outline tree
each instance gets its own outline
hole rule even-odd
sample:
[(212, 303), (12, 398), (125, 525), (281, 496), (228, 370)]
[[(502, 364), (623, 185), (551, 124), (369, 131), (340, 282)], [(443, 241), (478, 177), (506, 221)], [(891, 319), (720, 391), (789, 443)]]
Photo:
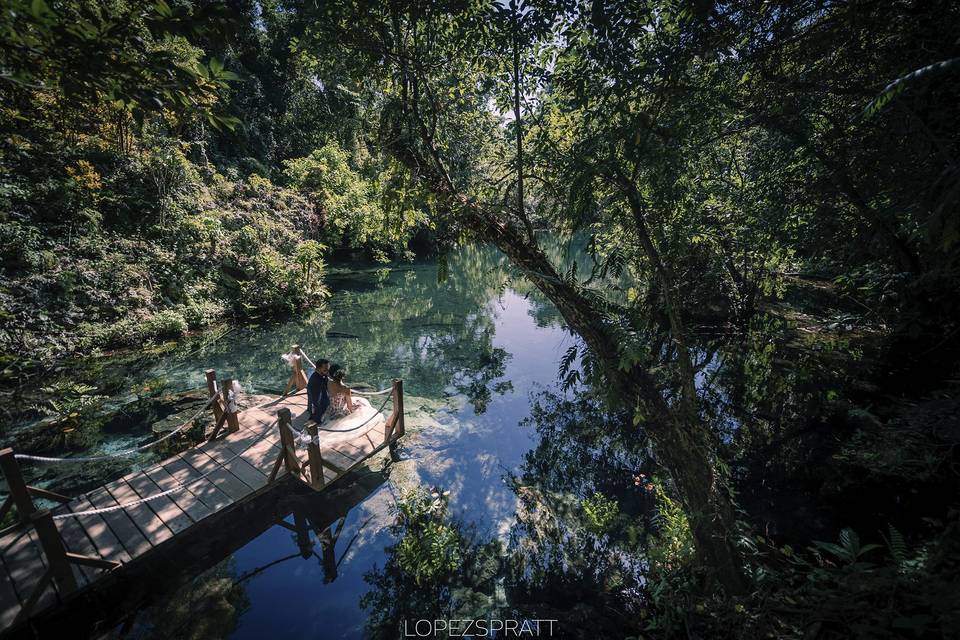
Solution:
[[(571, 329), (584, 340), (617, 402), (633, 409), (636, 422), (643, 424), (663, 465), (673, 476), (689, 516), (700, 557), (718, 582), (731, 593), (742, 593), (746, 587), (741, 559), (735, 544), (733, 507), (719, 472), (710, 432), (697, 413), (693, 376), (669, 272), (654, 244), (645, 218), (644, 204), (633, 184), (619, 178), (615, 184), (630, 205), (640, 242), (665, 294), (680, 365), (681, 394), (677, 403), (669, 402), (660, 383), (639, 360), (624, 353), (630, 334), (616, 308), (570, 275), (560, 274), (534, 239), (522, 231), (518, 216), (480, 199), (486, 194), (476, 174), (464, 171), (467, 166), (489, 166), (491, 158), (480, 155), (482, 137), (497, 137), (495, 126), (484, 114), (493, 86), (488, 79), (500, 45), (514, 36), (510, 30), (495, 30), (485, 6), (457, 4), (400, 7), (365, 4), (324, 3), (317, 24), (336, 24), (336, 35), (326, 30), (315, 33), (318, 42), (335, 42), (364, 57), (353, 55), (355, 77), (378, 80), (382, 103), (381, 127), (386, 148), (424, 183), (450, 217), (446, 222), (496, 245), (556, 306)], [(390, 63), (387, 76), (373, 72), (373, 66), (385, 60)]]

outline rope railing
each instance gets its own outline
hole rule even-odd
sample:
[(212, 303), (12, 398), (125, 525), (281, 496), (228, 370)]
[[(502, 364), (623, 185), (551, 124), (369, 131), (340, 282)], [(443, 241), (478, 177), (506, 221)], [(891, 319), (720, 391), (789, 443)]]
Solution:
[[(386, 405), (392, 398), (387, 396), (376, 411), (362, 423), (348, 429), (330, 429), (317, 426), (317, 430), (332, 433), (347, 433), (356, 431), (365, 426), (372, 420), (377, 417), (382, 417), (382, 411)], [(319, 436), (315, 440), (307, 431), (307, 429), (297, 430), (290, 424), (285, 425), (294, 437), (296, 443), (302, 447), (309, 445), (311, 442), (319, 445)]]
[(392, 386), (387, 388), (376, 391), (368, 392), (370, 391), (363, 391), (355, 389), (351, 389), (352, 392), (359, 395), (369, 397), (391, 393), (393, 390)]
[[(375, 391), (362, 391), (355, 389), (351, 389), (352, 392), (363, 396), (374, 396), (388, 394), (393, 390), (391, 386), (383, 389)], [(310, 366), (316, 369), (316, 366), (306, 353), (302, 346), (300, 348), (300, 353)], [(295, 354), (289, 352), (282, 357), (289, 362), (291, 358), (299, 357)]]
[(177, 481), (179, 485), (156, 494), (140, 498), (130, 502), (89, 510), (58, 514), (53, 516), (54, 520), (107, 513), (125, 509), (156, 500), (179, 491), (188, 489), (192, 484), (205, 479), (245, 453), (252, 447), (263, 439), (277, 422), (275, 420), (264, 427), (263, 431), (251, 442), (239, 452), (227, 459), (221, 462), (219, 466), (184, 483)]
[[(218, 467), (184, 482), (177, 481), (177, 486), (152, 495), (128, 502), (94, 509), (56, 514), (51, 517), (55, 520), (101, 514), (127, 509), (159, 499), (189, 488), (193, 484), (206, 479), (225, 465), (240, 457), (267, 435), (278, 420), (274, 420), (266, 426), (256, 438), (240, 451), (224, 461)], [(171, 438), (193, 424), (196, 419), (213, 404), (222, 392), (216, 390), (202, 406), (186, 421), (176, 428), (153, 442), (130, 449), (97, 456), (61, 457), (38, 456), (26, 454), (14, 454), (14, 459), (45, 463), (89, 462), (116, 458), (144, 452)], [(382, 417), (382, 412), (386, 405), (393, 399), (392, 395), (386, 395), (379, 408), (362, 423), (348, 429), (331, 429), (317, 426), (315, 430), (333, 433), (349, 433), (363, 428), (375, 418)], [(299, 446), (319, 445), (319, 436), (311, 436), (306, 429), (299, 431), (292, 427), (289, 418), (285, 425)], [(237, 413), (236, 392), (232, 387), (225, 395), (227, 401), (225, 408), (228, 412)], [(289, 394), (285, 392), (281, 397), (264, 402), (249, 409), (261, 408), (278, 402), (289, 395), (296, 395), (305, 390), (301, 389)], [(353, 391), (361, 395), (372, 396), (388, 394), (393, 391), (393, 387), (373, 392), (365, 392)], [(315, 365), (306, 353), (300, 350), (302, 357), (315, 369)], [(299, 355), (293, 353), (284, 355), (284, 359), (290, 362)], [(58, 496), (62, 501), (70, 498)]]
[(216, 393), (211, 395), (207, 402), (186, 421), (176, 428), (156, 440), (144, 445), (129, 449), (96, 456), (60, 457), (37, 456), (28, 454), (15, 454), (15, 459), (35, 462), (48, 463), (81, 462), (93, 462), (142, 453), (176, 435), (192, 424), (203, 412), (207, 410), (214, 401), (220, 394)]

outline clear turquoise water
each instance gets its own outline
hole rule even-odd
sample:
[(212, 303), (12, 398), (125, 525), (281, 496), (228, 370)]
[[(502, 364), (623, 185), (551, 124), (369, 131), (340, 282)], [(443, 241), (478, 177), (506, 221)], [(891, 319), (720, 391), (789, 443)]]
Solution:
[[(129, 382), (164, 377), (173, 391), (202, 386), (204, 368), (215, 367), (220, 377), (233, 376), (250, 392), (276, 392), (289, 372), (278, 356), (294, 343), (301, 343), (313, 359), (323, 357), (348, 365), (350, 380), (382, 388), (394, 377), (403, 378), (406, 396), (445, 403), (428, 428), (408, 434), (400, 453), (406, 474), (411, 468), (422, 483), (450, 489), (452, 515), (475, 527), (479, 537), (504, 539), (512, 524), (518, 498), (505, 482), (506, 473), (516, 471), (537, 441), (536, 430), (520, 424), (530, 414), (531, 394), (556, 386), (559, 359), (574, 342), (551, 307), (530, 293), (525, 282), (511, 276), (502, 257), (484, 247), (465, 247), (449, 258), (449, 277), (438, 283), (436, 264), (419, 264), (396, 269), (335, 271), (328, 277), (333, 294), (326, 308), (280, 324), (238, 329), (202, 349), (191, 344), (131, 373)], [(349, 509), (334, 551), (340, 566), (331, 582), (317, 556), (288, 558), (236, 584), (240, 577), (299, 550), (292, 532), (276, 525), (250, 540), (229, 558), (174, 593), (157, 593), (155, 605), (136, 614), (132, 628), (115, 634), (130, 637), (190, 636), (203, 623), (202, 637), (259, 638), (363, 637), (367, 616), (359, 601), (370, 588), (363, 576), (385, 563), (385, 547), (395, 542), (388, 530), (395, 487), (384, 481), (360, 502), (339, 505)], [(200, 616), (207, 622), (185, 622), (172, 611), (211, 606), (221, 614)], [(199, 585), (219, 584), (231, 596), (213, 595)]]

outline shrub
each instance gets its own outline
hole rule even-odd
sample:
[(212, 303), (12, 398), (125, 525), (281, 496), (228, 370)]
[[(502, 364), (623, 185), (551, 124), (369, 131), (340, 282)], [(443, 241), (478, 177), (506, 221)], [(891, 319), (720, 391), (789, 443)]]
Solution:
[(420, 491), (409, 493), (399, 500), (397, 526), (402, 537), (396, 549), (396, 557), (399, 567), (414, 579), (417, 584), (443, 580), (458, 570), (462, 561), (461, 539), (459, 533), (446, 518), (448, 493), (435, 490), (430, 494)]
[(189, 329), (187, 322), (181, 314), (173, 310), (163, 310), (147, 318), (142, 324), (140, 335), (147, 339), (155, 337), (176, 337), (184, 335)]
[(0, 253), (3, 257), (3, 268), (15, 270), (34, 269), (41, 265), (42, 259), (40, 255), (41, 235), (37, 227), (16, 221), (0, 222)]
[(598, 492), (584, 500), (583, 505), (587, 529), (593, 533), (598, 535), (602, 535), (610, 532), (616, 522), (619, 515), (619, 504), (613, 499), (608, 498), (601, 493)]
[(186, 321), (191, 330), (207, 326), (211, 324), (224, 316), (226, 312), (226, 306), (219, 300), (202, 299), (198, 301), (190, 300), (184, 305), (177, 308), (177, 310)]

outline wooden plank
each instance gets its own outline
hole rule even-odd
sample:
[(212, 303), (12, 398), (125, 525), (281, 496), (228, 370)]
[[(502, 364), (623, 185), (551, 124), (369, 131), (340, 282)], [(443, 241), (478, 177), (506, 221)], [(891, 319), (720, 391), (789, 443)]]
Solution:
[(342, 475), (344, 473), (357, 463), (355, 460), (344, 456), (334, 449), (324, 449), (321, 454), (324, 462), (333, 465), (340, 470), (334, 470), (338, 475)]
[[(174, 535), (192, 526), (192, 521), (176, 503), (168, 496), (164, 496), (145, 503), (157, 515)], [(125, 482), (142, 498), (146, 498), (162, 494), (163, 490), (147, 475), (141, 473)]]
[(211, 509), (197, 496), (193, 492), (190, 487), (182, 486), (162, 465), (144, 473), (163, 490), (181, 489), (170, 495), (171, 500), (189, 517), (192, 522), (198, 522), (212, 513)]
[(251, 492), (260, 488), (266, 484), (266, 477), (226, 446), (224, 441), (219, 441), (215, 449), (208, 447), (202, 448), (202, 452), (214, 460), (218, 465), (231, 473), (249, 487)]
[(200, 473), (192, 466), (178, 457), (164, 462), (164, 467), (172, 477), (180, 483), (187, 484), (193, 494), (214, 513), (233, 503), (233, 499), (219, 488), (210, 478), (201, 478)]
[[(107, 524), (117, 540), (122, 544), (130, 559), (134, 559), (152, 549), (152, 544), (137, 526), (131, 515), (124, 510), (117, 510), (104, 513), (101, 516)], [(105, 508), (119, 504), (105, 488), (102, 487), (86, 494), (87, 499), (96, 508)]]
[(368, 439), (364, 437), (360, 437), (350, 440), (348, 443), (358, 450), (362, 455), (362, 460), (372, 454), (376, 446)]
[(246, 452), (243, 456), (250, 464), (268, 476), (276, 459), (280, 452), (280, 447), (276, 444), (264, 440), (256, 445)]
[(224, 468), (212, 458), (199, 449), (191, 449), (181, 455), (182, 460), (191, 466), (201, 474), (208, 474), (211, 481), (234, 501), (239, 501), (246, 497), (252, 490), (238, 478)]
[(239, 478), (254, 491), (255, 491), (267, 485), (267, 476), (256, 469), (248, 462), (241, 457), (236, 457), (223, 464), (223, 468), (229, 471)]
[(218, 440), (200, 448), (209, 455), (222, 464), (228, 459), (233, 457), (242, 452), (256, 443), (258, 439), (258, 434), (249, 430), (241, 430), (235, 434), (231, 434), (229, 437)]
[(20, 609), (20, 601), (13, 586), (13, 582), (9, 575), (9, 568), (0, 560), (0, 629), (5, 629), (9, 628)]
[[(21, 529), (10, 538), (4, 540), (4, 545), (1, 549), (6, 548), (3, 558), (4, 565), (8, 567), (10, 580), (21, 602), (25, 602), (32, 594), (46, 568), (46, 564), (43, 559), (40, 545), (31, 529)], [(36, 604), (33, 611), (38, 612), (55, 603), (56, 596), (52, 582), (44, 591), (40, 599)]]
[[(64, 545), (67, 551), (86, 556), (100, 557), (80, 525), (72, 517), (54, 521)], [(78, 586), (82, 587), (96, 580), (100, 571), (93, 567), (81, 566), (70, 562), (71, 568), (77, 581)], [(60, 505), (50, 513), (56, 515), (70, 512), (66, 505)]]
[(216, 453), (207, 449), (207, 453), (219, 461), (223, 461), (239, 454), (238, 460), (243, 460), (252, 468), (265, 477), (269, 475), (272, 465), (276, 458), (276, 454), (268, 456), (270, 449), (275, 448), (279, 451), (278, 447), (264, 440), (241, 446), (228, 440), (223, 440), (220, 449)]
[[(121, 543), (109, 526), (102, 515), (78, 516), (77, 521), (84, 529), (88, 537), (97, 549), (100, 556), (108, 560), (125, 563), (130, 561), (130, 557)], [(85, 496), (81, 496), (67, 505), (73, 512), (90, 510), (96, 508)]]
[(355, 462), (358, 462), (363, 460), (365, 456), (364, 452), (363, 452), (348, 442), (342, 442), (330, 447), (335, 450), (344, 457), (349, 458)]
[[(123, 511), (127, 513), (137, 527), (150, 542), (154, 546), (172, 537), (173, 533), (164, 523), (144, 502), (133, 506), (124, 508)], [(124, 480), (119, 480), (104, 486), (107, 490), (120, 505), (136, 502), (140, 497)]]

